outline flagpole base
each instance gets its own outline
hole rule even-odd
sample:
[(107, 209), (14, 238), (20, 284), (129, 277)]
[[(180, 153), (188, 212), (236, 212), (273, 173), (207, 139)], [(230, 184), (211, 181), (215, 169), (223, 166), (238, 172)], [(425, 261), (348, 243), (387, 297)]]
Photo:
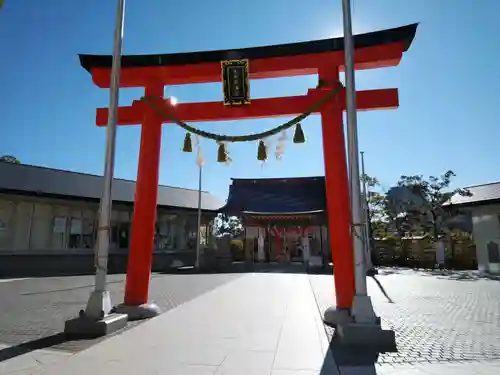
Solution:
[(80, 310), (78, 317), (65, 321), (64, 334), (77, 337), (97, 337), (107, 335), (115, 332), (125, 327), (128, 320), (127, 315), (123, 314), (110, 313), (111, 307), (111, 300), (109, 291), (103, 290), (99, 291), (94, 291), (90, 294), (88, 302), (85, 310)]
[(66, 335), (80, 338), (83, 337), (90, 337), (90, 338), (108, 335), (120, 330), (126, 326), (128, 320), (126, 314), (120, 314), (112, 313), (100, 319), (91, 318), (84, 315), (66, 321), (65, 323), (64, 332)]

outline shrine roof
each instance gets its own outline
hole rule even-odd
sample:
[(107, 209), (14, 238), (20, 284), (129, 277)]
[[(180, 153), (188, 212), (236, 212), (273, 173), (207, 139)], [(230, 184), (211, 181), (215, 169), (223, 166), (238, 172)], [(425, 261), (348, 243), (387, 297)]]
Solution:
[(326, 198), (324, 177), (302, 177), (297, 178), (257, 179), (232, 179), (232, 184), (229, 190), (229, 195), (225, 206), (220, 209), (221, 212), (225, 212), (229, 214), (236, 214), (241, 213), (254, 216), (257, 215), (310, 215), (320, 213), (324, 211), (326, 206)]
[[(129, 55), (122, 56), (121, 64), (122, 68), (154, 67), (210, 63), (234, 59), (262, 59), (289, 56), (342, 51), (344, 47), (344, 41), (343, 37), (276, 45), (227, 50), (205, 51), (184, 53)], [(403, 42), (405, 52), (409, 48), (415, 36), (418, 23), (405, 26), (360, 34), (354, 36), (355, 49), (399, 42)], [(105, 55), (79, 54), (81, 66), (90, 73), (95, 68), (111, 68), (112, 62), (112, 55)]]

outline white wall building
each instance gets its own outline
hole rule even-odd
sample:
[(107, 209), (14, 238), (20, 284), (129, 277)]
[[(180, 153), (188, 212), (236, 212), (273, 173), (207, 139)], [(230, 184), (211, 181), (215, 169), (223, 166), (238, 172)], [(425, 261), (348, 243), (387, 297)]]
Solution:
[(500, 274), (500, 182), (468, 187), (466, 188), (471, 192), (472, 196), (461, 196), (457, 194), (451, 198), (450, 202), (452, 207), (456, 207), (471, 212), (473, 223), (473, 237), (476, 247), (477, 262), (479, 271)]
[[(19, 164), (0, 162), (0, 275), (52, 274), (93, 272), (93, 250), (95, 243), (99, 203), (102, 186), (102, 177), (91, 175)], [(172, 257), (190, 262), (194, 254), (197, 223), (198, 191), (159, 185), (157, 222), (155, 240), (155, 258), (153, 268), (166, 268)], [(113, 185), (113, 206), (111, 222), (111, 250), (110, 269), (120, 272), (125, 271), (131, 225), (135, 190), (135, 181), (116, 179)], [(202, 192), (202, 240), (207, 241), (208, 225), (224, 202), (206, 192)]]

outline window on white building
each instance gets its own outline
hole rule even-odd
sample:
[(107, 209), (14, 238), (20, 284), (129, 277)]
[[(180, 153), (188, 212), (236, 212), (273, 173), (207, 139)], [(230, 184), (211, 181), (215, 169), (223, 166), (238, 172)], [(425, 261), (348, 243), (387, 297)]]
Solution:
[(176, 224), (177, 215), (160, 214), (157, 221), (155, 228), (155, 241), (154, 245), (155, 249), (168, 250), (172, 250), (177, 248), (177, 242), (178, 228)]
[(39, 250), (47, 249), (51, 247), (53, 227), (53, 220), (51, 206), (46, 204), (36, 203), (34, 206), (31, 222), (31, 226), (29, 244), (30, 249)]
[(61, 216), (55, 216), (53, 219), (52, 231), (51, 242), (51, 248), (62, 249), (66, 248), (66, 238), (67, 226), (68, 222), (67, 217)]
[(6, 248), (10, 246), (10, 237), (9, 218), (7, 212), (4, 210), (0, 210), (0, 249)]
[(11, 247), (14, 233), (13, 229), (16, 212), (16, 204), (13, 202), (0, 201), (0, 249), (7, 249)]
[(69, 236), (68, 247), (71, 248), (81, 248), (82, 246), (82, 232), (83, 234), (82, 219), (80, 218), (71, 218), (70, 220), (69, 231)]
[(129, 248), (130, 236), (130, 223), (121, 223), (117, 226), (116, 231), (118, 247), (120, 249), (127, 249)]
[(92, 219), (91, 219), (86, 218), (82, 219), (82, 242), (81, 247), (84, 248), (94, 248), (96, 235), (95, 230), (95, 221)]
[(111, 227), (111, 248), (116, 249), (128, 249), (131, 230), (131, 222), (132, 212), (124, 209), (119, 210), (112, 210)]

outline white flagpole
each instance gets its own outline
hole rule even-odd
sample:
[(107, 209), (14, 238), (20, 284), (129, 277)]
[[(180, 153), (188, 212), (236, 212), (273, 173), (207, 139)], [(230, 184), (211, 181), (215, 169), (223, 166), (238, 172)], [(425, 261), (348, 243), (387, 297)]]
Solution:
[(200, 247), (201, 233), (200, 235), (201, 226), (202, 208), (201, 210), (202, 188), (202, 165), (199, 165), (198, 184), (198, 203), (197, 220), (197, 224), (196, 247), (196, 259), (195, 266), (198, 270), (200, 267)]
[(367, 294), (366, 269), (364, 263), (364, 252), (365, 248), (363, 239), (364, 235), (359, 168), (359, 160), (357, 122), (355, 77), (354, 56), (354, 40), (352, 30), (352, 21), (350, 4), (350, 0), (342, 0), (344, 37), (346, 92), (347, 128), (348, 159), (349, 167), (350, 191), (352, 219), (352, 232), (354, 252), (355, 270), (355, 279), (356, 293), (352, 305), (351, 314), (354, 318), (355, 322), (364, 323), (374, 323), (378, 320), (375, 315), (371, 301)]
[(195, 268), (200, 270), (200, 250), (201, 230), (202, 208), (202, 170), (204, 163), (204, 158), (200, 146), (200, 142), (197, 138), (197, 164), (199, 168), (198, 179), (198, 199), (197, 222), (196, 247), (196, 253)]
[(102, 318), (102, 314), (108, 315), (112, 308), (111, 301), (109, 293), (106, 289), (107, 266), (110, 240), (110, 223), (112, 207), (112, 187), (114, 171), (117, 120), (119, 96), (119, 85), (121, 64), (123, 29), (125, 10), (125, 0), (118, 0), (116, 15), (116, 22), (114, 34), (114, 42), (111, 75), (109, 105), (108, 124), (106, 132), (106, 151), (102, 194), (100, 203), (96, 250), (95, 256), (96, 260), (95, 290), (90, 297), (85, 312), (85, 316), (91, 318)]

